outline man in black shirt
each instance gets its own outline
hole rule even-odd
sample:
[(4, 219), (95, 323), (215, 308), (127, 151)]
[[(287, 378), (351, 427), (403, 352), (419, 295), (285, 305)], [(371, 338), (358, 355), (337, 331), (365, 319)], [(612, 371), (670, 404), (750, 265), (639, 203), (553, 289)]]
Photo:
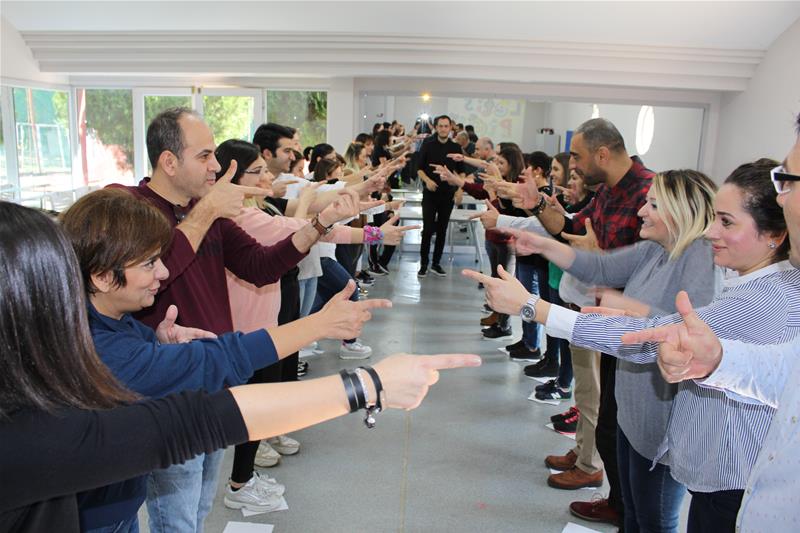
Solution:
[(462, 154), (461, 147), (449, 138), (452, 125), (451, 119), (444, 114), (435, 119), (434, 123), (436, 134), (424, 142), (420, 149), (418, 159), (418, 176), (424, 185), (422, 205), (423, 227), (420, 249), (421, 265), (417, 276), (424, 277), (427, 273), (431, 237), (435, 230), (436, 240), (431, 271), (435, 274), (441, 276), (447, 275), (440, 265), (444, 248), (448, 223), (454, 204), (454, 195), (458, 188), (442, 181), (433, 170), (435, 165), (442, 165), (463, 176), (462, 163), (447, 157), (450, 153)]

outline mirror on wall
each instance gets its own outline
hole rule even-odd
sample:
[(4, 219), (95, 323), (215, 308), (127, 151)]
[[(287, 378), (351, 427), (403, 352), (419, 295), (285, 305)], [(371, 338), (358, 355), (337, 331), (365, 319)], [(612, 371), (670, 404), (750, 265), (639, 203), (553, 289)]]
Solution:
[(410, 129), (419, 116), (426, 114), (432, 117), (446, 113), (457, 122), (473, 125), (478, 136), (490, 136), (495, 142), (506, 141), (516, 142), (525, 151), (542, 150), (552, 155), (565, 149), (569, 133), (584, 121), (597, 116), (606, 118), (614, 123), (624, 138), (629, 153), (639, 155), (648, 167), (656, 171), (679, 168), (699, 169), (704, 115), (703, 107), (679, 107), (556, 101), (539, 101), (521, 98), (448, 97), (362, 93), (360, 97), (360, 131), (371, 131), (373, 123), (397, 120)]

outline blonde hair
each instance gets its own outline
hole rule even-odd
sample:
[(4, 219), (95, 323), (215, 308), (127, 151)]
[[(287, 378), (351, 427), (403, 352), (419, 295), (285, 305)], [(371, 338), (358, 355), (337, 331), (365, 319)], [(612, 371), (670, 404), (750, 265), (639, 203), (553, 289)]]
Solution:
[(664, 222), (674, 245), (669, 257), (671, 260), (679, 257), (696, 239), (701, 238), (714, 219), (713, 201), (717, 188), (716, 184), (703, 173), (693, 170), (669, 170), (656, 175), (651, 186)]

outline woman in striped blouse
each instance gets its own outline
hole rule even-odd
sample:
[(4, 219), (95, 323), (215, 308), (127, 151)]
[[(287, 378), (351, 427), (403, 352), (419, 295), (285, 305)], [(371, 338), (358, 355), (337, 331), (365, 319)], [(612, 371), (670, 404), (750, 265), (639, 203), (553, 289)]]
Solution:
[[(715, 199), (715, 220), (705, 236), (711, 241), (716, 265), (734, 270), (739, 275), (725, 280), (723, 292), (707, 306), (698, 310), (698, 315), (707, 322), (720, 338), (760, 344), (785, 342), (800, 334), (800, 272), (787, 261), (789, 246), (785, 224), (768, 171), (778, 163), (770, 160), (761, 160), (738, 167), (725, 182)], [(689, 517), (689, 532), (714, 531), (734, 531), (736, 516), (748, 477), (774, 414), (774, 408), (764, 405), (747, 405), (733, 401), (720, 391), (702, 387), (692, 381), (681, 382), (675, 397), (666, 435), (654, 460), (659, 461), (668, 456), (672, 476), (693, 494)], [(624, 333), (681, 321), (678, 314), (652, 318), (579, 314), (531, 297), (514, 279), (507, 277), (486, 285), (491, 306), (506, 312), (519, 312), (526, 304), (535, 307), (535, 321), (545, 324), (552, 335), (567, 338), (575, 344), (614, 355), (627, 361), (644, 364), (656, 361), (658, 344), (622, 345), (619, 337)], [(517, 237), (517, 246), (537, 248), (537, 238), (525, 234)]]

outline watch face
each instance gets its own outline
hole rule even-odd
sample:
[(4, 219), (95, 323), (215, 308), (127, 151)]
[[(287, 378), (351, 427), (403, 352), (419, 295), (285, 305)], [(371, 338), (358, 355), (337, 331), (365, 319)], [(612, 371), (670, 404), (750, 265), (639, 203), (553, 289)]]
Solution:
[(522, 316), (523, 319), (528, 320), (528, 321), (532, 319), (534, 315), (534, 310), (531, 306), (527, 305), (524, 305), (521, 312)]

